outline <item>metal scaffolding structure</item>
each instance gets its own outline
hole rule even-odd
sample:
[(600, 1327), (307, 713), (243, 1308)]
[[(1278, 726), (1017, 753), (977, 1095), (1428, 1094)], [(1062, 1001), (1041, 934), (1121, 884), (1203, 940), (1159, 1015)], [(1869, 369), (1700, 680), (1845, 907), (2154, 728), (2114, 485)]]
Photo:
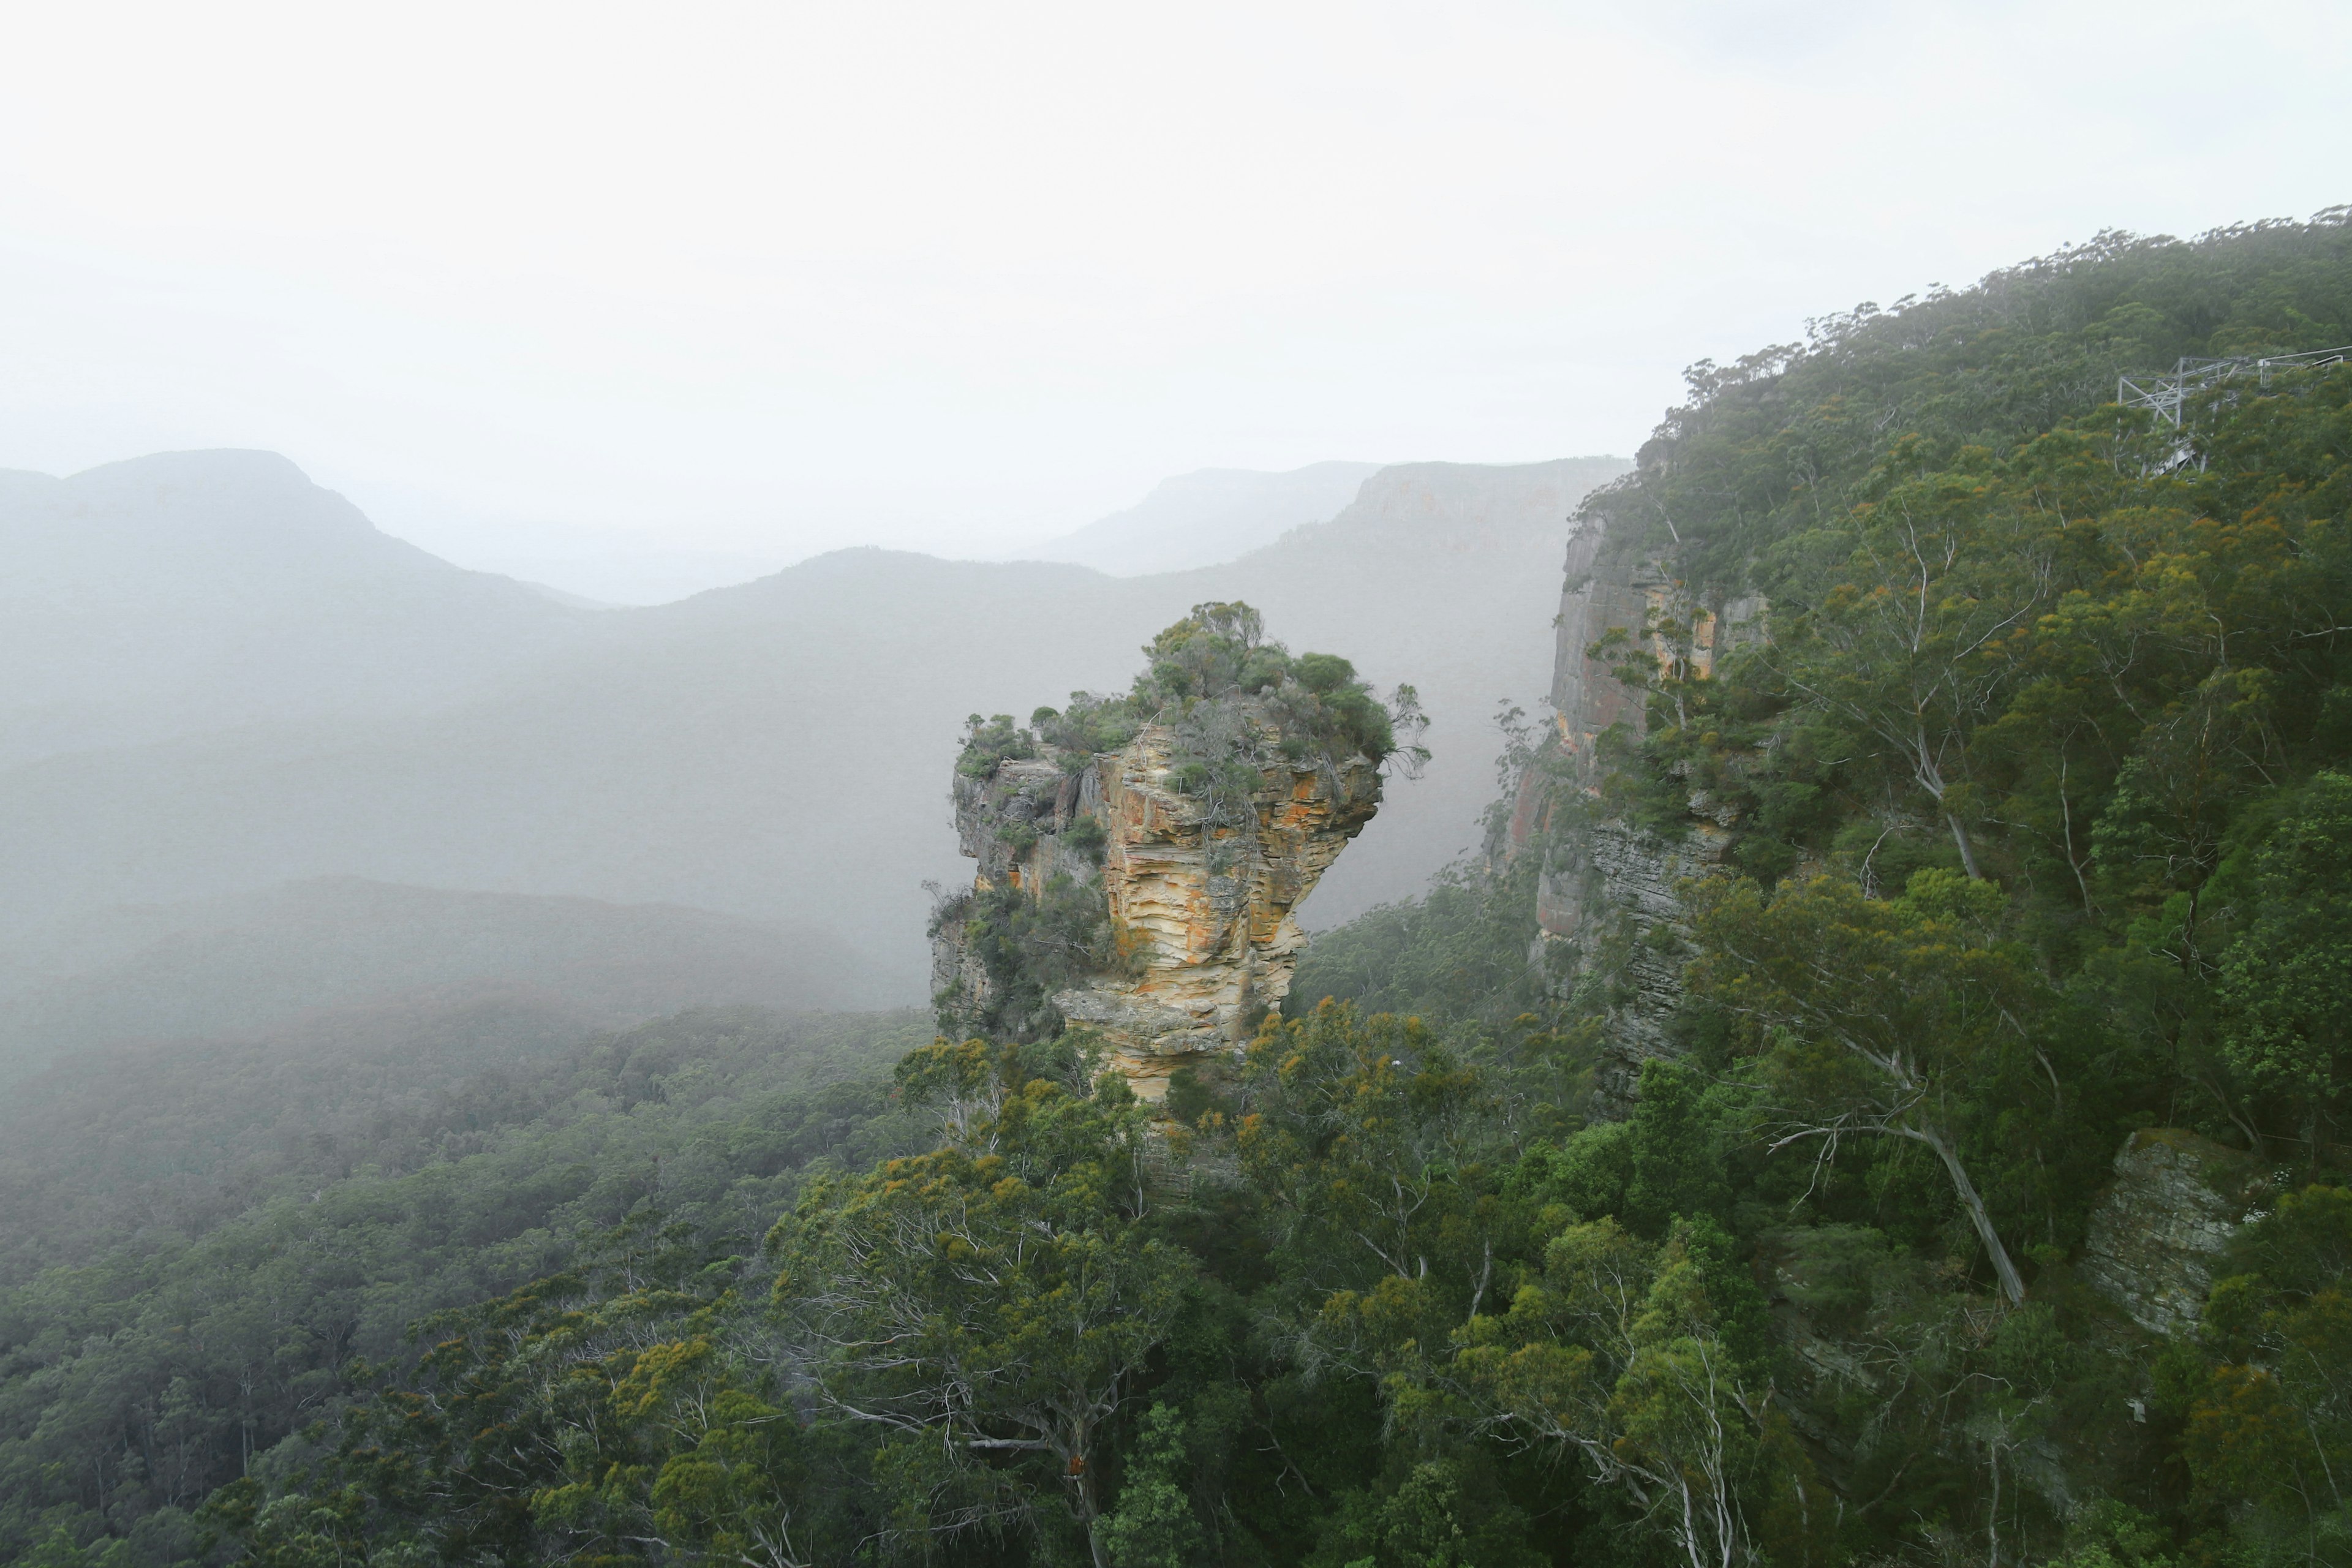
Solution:
[(2119, 378), (2116, 401), (2126, 407), (2152, 412), (2177, 428), (2181, 425), (2183, 406), (2188, 398), (2239, 374), (2253, 371), (2266, 388), (2273, 371), (2334, 365), (2352, 359), (2352, 344), (2336, 348), (2267, 357), (2180, 358), (2171, 373), (2137, 379), (2127, 375)]

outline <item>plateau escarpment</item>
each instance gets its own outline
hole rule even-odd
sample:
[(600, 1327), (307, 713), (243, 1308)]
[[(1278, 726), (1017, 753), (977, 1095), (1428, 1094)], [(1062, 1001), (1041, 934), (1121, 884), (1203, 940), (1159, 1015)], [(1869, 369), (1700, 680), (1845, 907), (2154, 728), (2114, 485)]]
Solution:
[[(1909, 1239), (2015, 1310), (2031, 1296), (2101, 1307), (2102, 1330), (2181, 1339), (2268, 1219), (2288, 1212), (2290, 1172), (2337, 1191), (2347, 1079), (2338, 984), (2352, 931), (2341, 915), (2352, 812), (2344, 702), (2342, 561), (2345, 327), (2235, 326), (2135, 302), (2175, 338), (2114, 341), (2098, 323), (2189, 251), (2139, 243), (1840, 323), (1808, 344), (1693, 373), (1694, 395), (1642, 449), (1635, 472), (1581, 507), (1556, 624), (1555, 716), (1489, 846), (1510, 933), (1533, 946), (1541, 972), (1512, 971), (1593, 1042), (1597, 1110), (1633, 1122), (1673, 1117), (1695, 1081), (1738, 1107), (1738, 1136), (1813, 1163), (1760, 1161), (1794, 1210), (1881, 1232), (1939, 1205), (1947, 1235)], [(2208, 396), (2103, 407), (2111, 387), (2138, 388), (2167, 362), (2204, 365)], [(2260, 527), (2279, 591), (2235, 597), (2242, 528)], [(2044, 303), (2030, 350), (2007, 335), (2028, 295)], [(2345, 231), (2333, 222), (2320, 246), (2340, 268)]]
[(1497, 851), (1502, 858), (1538, 854), (1536, 952), (1564, 989), (1590, 979), (1605, 1020), (1599, 1086), (1605, 1103), (1629, 1104), (1643, 1060), (1673, 1054), (1667, 1027), (1682, 996), (1681, 972), (1692, 938), (1679, 888), (1725, 870), (1739, 808), (1703, 788), (1680, 789), (1666, 811), (1641, 819), (1606, 789), (1612, 759), (1624, 757), (1647, 731), (1652, 697), (1675, 685), (1712, 679), (1719, 658), (1763, 638), (1765, 601), (1750, 595), (1704, 602), (1675, 576), (1671, 556), (1630, 557), (1602, 512), (1590, 513), (1568, 546), (1557, 632), (1551, 730), (1520, 780)]
[(1160, 1100), (1175, 1070), (1239, 1047), (1286, 994), (1304, 941), (1295, 910), (1379, 807), (1383, 762), (1418, 750), (1397, 742), (1398, 725), (1417, 722), (1410, 688), (1390, 708), (1378, 703), (1344, 660), (1313, 653), (1297, 658), (1259, 638), (1257, 617), (1244, 605), (1203, 605), (1153, 643), (1153, 668), (1123, 700), (1076, 696), (1067, 713), (1040, 709), (1027, 727), (974, 719), (952, 790), (961, 847), (979, 863), (972, 888), (943, 902), (934, 923), (934, 994), (947, 1031), (1035, 1039), (1077, 1025), (1098, 1035), (1117, 1068), (1146, 1100)]

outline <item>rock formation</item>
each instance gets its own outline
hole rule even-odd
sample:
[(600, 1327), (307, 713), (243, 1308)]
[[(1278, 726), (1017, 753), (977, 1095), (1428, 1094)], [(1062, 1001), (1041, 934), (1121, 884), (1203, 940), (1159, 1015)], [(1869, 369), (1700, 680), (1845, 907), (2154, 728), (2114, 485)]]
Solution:
[[(974, 894), (1012, 888), (1037, 900), (1057, 887), (1062, 897), (1100, 899), (1113, 940), (1049, 999), (1060, 1019), (1097, 1030), (1111, 1048), (1113, 1062), (1145, 1100), (1163, 1100), (1173, 1071), (1207, 1053), (1237, 1049), (1286, 994), (1304, 939), (1293, 911), (1376, 811), (1381, 792), (1379, 769), (1360, 754), (1334, 763), (1276, 761), (1257, 770), (1258, 785), (1245, 799), (1217, 802), (1180, 790), (1172, 778), (1180, 739), (1168, 724), (1151, 723), (1117, 752), (1003, 761), (985, 780), (958, 774), (952, 794), (961, 847), (978, 862)], [(971, 1016), (1003, 983), (973, 947), (970, 914), (950, 906), (935, 933), (934, 984), (944, 1016)], [(1276, 728), (1260, 705), (1244, 700), (1234, 706), (1270, 740)]]
[(2250, 1156), (2179, 1129), (2150, 1129), (2131, 1135), (2115, 1160), (2116, 1181), (2101, 1194), (2090, 1215), (2079, 1274), (2150, 1333), (2163, 1335), (2195, 1325), (2219, 1259), (2237, 1229), (2271, 1194), (2272, 1186)]
[[(1538, 884), (1538, 957), (1564, 987), (1591, 975), (1608, 982), (1604, 1058), (1598, 1083), (1604, 1105), (1630, 1105), (1642, 1060), (1671, 1052), (1666, 1026), (1676, 1005), (1690, 937), (1677, 885), (1723, 871), (1737, 814), (1701, 790), (1690, 794), (1687, 822), (1678, 836), (1645, 830), (1596, 810), (1603, 739), (1612, 730), (1638, 741), (1647, 722), (1647, 695), (1617, 672), (1628, 656), (1648, 655), (1659, 667), (1706, 679), (1721, 655), (1762, 637), (1764, 605), (1758, 597), (1738, 598), (1714, 608), (1691, 601), (1665, 563), (1610, 561), (1606, 523), (1594, 517), (1570, 541), (1564, 568), (1550, 701), (1555, 727), (1519, 787), (1496, 853), (1505, 858), (1529, 852), (1543, 856)], [(1618, 634), (1617, 668), (1595, 647)]]

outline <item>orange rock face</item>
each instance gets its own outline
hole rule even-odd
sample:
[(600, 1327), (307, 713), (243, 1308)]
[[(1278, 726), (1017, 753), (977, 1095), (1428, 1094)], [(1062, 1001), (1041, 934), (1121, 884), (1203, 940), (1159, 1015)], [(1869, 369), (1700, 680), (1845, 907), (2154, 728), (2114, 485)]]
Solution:
[[(1053, 994), (1052, 1002), (1065, 1020), (1099, 1031), (1139, 1096), (1158, 1102), (1174, 1069), (1207, 1053), (1237, 1049), (1287, 993), (1305, 939), (1294, 911), (1346, 846), (1375, 815), (1381, 791), (1378, 768), (1360, 755), (1333, 766), (1281, 763), (1263, 769), (1250, 796), (1216, 805), (1179, 791), (1171, 781), (1173, 731), (1155, 724), (1118, 752), (1100, 754), (1074, 773), (1054, 761), (1007, 763), (984, 784), (959, 783), (958, 820), (964, 849), (981, 862), (978, 887), (1018, 886), (1034, 892), (1059, 871), (1080, 882), (1094, 873), (1091, 859), (1072, 854), (1070, 826), (1085, 816), (1103, 829), (1099, 885), (1125, 963)], [(944, 995), (988, 983), (961, 949), (961, 928), (944, 925), (934, 973)]]

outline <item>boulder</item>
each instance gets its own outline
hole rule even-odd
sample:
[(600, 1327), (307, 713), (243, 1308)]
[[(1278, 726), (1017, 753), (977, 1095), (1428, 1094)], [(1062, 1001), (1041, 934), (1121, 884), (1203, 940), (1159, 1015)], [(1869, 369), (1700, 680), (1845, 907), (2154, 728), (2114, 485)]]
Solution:
[(2252, 1157), (2181, 1129), (2154, 1129), (2137, 1131), (2126, 1140), (2114, 1164), (2116, 1179), (2097, 1198), (2089, 1221), (2079, 1277), (2152, 1334), (2166, 1335), (2195, 1325), (2216, 1268), (2231, 1237), (2272, 1188)]

